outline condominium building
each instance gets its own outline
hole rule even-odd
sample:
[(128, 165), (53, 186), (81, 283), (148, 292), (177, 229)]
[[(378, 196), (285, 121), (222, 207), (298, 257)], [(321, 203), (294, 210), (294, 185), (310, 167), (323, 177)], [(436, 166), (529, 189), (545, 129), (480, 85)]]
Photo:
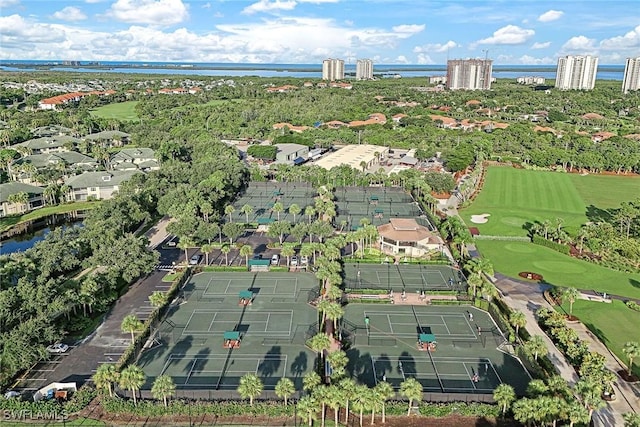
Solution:
[(478, 90), (487, 90), (491, 88), (492, 60), (484, 59), (471, 59), (461, 60), (447, 60), (447, 88), (453, 90), (457, 89)]
[(372, 60), (368, 59), (358, 59), (356, 65), (356, 80), (373, 80), (373, 64)]
[(590, 56), (573, 56), (569, 55), (558, 59), (557, 73), (556, 76), (555, 87), (562, 90), (591, 90), (594, 88), (598, 64), (598, 58)]
[(344, 80), (344, 60), (338, 59), (333, 59), (329, 58), (324, 60), (322, 66), (322, 79), (331, 81), (340, 80)]
[(629, 91), (633, 91), (640, 90), (640, 57), (635, 58), (627, 58), (625, 66), (625, 70), (623, 79), (622, 90), (624, 94), (628, 93)]
[(517, 78), (517, 82), (518, 84), (529, 85), (544, 85), (545, 83), (545, 78), (540, 76), (522, 76)]

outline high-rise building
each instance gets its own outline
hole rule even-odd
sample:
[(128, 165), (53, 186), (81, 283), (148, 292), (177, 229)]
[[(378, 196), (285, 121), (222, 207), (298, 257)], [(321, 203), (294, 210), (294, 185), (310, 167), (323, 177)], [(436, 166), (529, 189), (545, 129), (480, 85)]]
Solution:
[(457, 89), (478, 90), (487, 90), (491, 88), (492, 77), (492, 60), (486, 59), (471, 59), (461, 60), (447, 60), (447, 88), (453, 90)]
[(622, 87), (622, 92), (625, 94), (631, 91), (640, 90), (640, 57), (635, 58), (627, 58), (626, 61)]
[(596, 77), (598, 62), (598, 58), (590, 56), (573, 56), (569, 55), (558, 59), (557, 73), (556, 76), (555, 87), (562, 90), (590, 90), (594, 88)]
[(344, 61), (339, 59), (333, 59), (329, 58), (324, 60), (322, 66), (322, 79), (331, 81), (342, 80), (344, 79)]
[(373, 64), (372, 60), (368, 59), (358, 59), (356, 65), (356, 80), (373, 80)]

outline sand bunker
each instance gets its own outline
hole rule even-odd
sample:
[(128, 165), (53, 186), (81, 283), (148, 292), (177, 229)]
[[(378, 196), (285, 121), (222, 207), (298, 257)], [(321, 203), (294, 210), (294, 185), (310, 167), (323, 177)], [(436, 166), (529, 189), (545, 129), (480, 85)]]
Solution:
[(477, 224), (484, 224), (488, 222), (488, 217), (491, 215), (489, 214), (483, 214), (479, 215), (472, 215), (471, 218), (471, 222)]

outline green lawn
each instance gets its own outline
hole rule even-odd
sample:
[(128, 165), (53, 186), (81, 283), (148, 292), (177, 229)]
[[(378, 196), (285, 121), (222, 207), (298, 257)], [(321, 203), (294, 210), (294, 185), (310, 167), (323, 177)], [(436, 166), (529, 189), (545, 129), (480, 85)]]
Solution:
[(526, 242), (487, 240), (477, 240), (476, 245), (480, 253), (485, 257), (491, 260), (496, 271), (511, 277), (518, 277), (518, 272), (529, 271), (543, 275), (544, 281), (554, 285), (596, 290), (607, 293), (640, 299), (640, 274), (629, 274), (605, 268), (585, 261), (579, 260), (541, 246)]
[(17, 224), (45, 217), (46, 216), (56, 214), (61, 214), (75, 211), (86, 210), (96, 207), (99, 203), (98, 201), (88, 202), (81, 202), (67, 203), (54, 206), (49, 206), (41, 208), (20, 216), (13, 216), (0, 218), (0, 231), (4, 231), (12, 227)]
[(138, 121), (138, 117), (135, 108), (139, 101), (126, 101), (128, 102), (115, 103), (102, 106), (91, 111), (91, 115), (96, 117), (108, 119), (115, 119), (125, 121)]
[[(481, 234), (492, 235), (526, 236), (525, 224), (563, 218), (566, 229), (571, 232), (576, 230), (589, 219), (586, 212), (601, 209), (607, 209), (619, 206), (622, 201), (632, 200), (638, 193), (640, 186), (640, 178), (634, 177), (590, 175), (585, 176), (554, 172), (524, 170), (507, 167), (490, 167), (487, 171), (484, 187), (472, 205), (462, 211), (461, 215), (468, 225), (477, 227)], [(474, 224), (470, 222), (471, 215), (490, 213), (489, 221), (485, 224)]]
[[(621, 349), (625, 343), (632, 340), (640, 341), (640, 335), (637, 330), (640, 323), (640, 312), (629, 309), (623, 302), (615, 300), (610, 304), (607, 303), (578, 300), (573, 304), (573, 314), (579, 318), (591, 331), (595, 335), (622, 361), (627, 365), (628, 361)], [(640, 361), (634, 361), (634, 373), (640, 376)], [(566, 303), (562, 305), (564, 309), (568, 314), (570, 304)]]

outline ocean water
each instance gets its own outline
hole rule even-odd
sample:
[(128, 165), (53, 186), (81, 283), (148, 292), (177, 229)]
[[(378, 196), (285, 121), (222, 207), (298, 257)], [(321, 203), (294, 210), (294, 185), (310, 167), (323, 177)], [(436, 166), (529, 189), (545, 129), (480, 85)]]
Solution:
[[(159, 62), (103, 61), (98, 64), (90, 62), (81, 62), (82, 66), (78, 67), (64, 65), (64, 61), (5, 61), (0, 60), (0, 71), (14, 71), (36, 72), (46, 70), (52, 70), (65, 72), (155, 74), (230, 77), (244, 77), (248, 76), (265, 77), (287, 77), (316, 79), (321, 78), (321, 64), (260, 64), (238, 63), (181, 63)], [(387, 78), (397, 74), (403, 77), (424, 77), (438, 75), (444, 75), (446, 71), (446, 65), (374, 64), (374, 73)], [(522, 76), (536, 75), (549, 79), (555, 79), (556, 71), (556, 65), (533, 66), (529, 65), (493, 65), (493, 77), (513, 79)], [(597, 75), (597, 80), (623, 80), (624, 65), (600, 65)], [(355, 74), (355, 64), (345, 64), (345, 73)]]

